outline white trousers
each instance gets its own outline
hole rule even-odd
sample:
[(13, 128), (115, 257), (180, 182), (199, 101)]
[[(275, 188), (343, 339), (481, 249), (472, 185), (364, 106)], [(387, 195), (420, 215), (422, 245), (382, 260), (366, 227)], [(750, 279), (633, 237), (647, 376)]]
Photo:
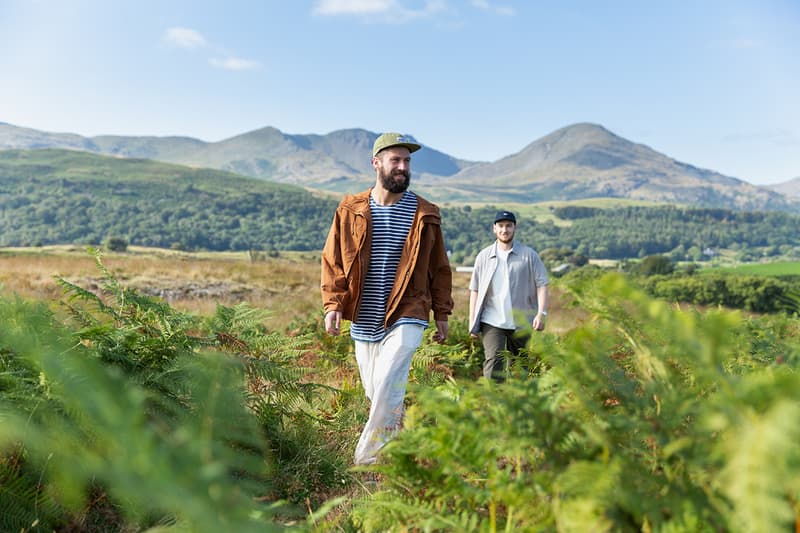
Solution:
[(369, 417), (360, 437), (355, 452), (355, 465), (374, 464), (378, 451), (400, 427), (404, 409), (404, 399), (411, 361), (415, 351), (421, 343), (424, 327), (416, 324), (402, 324), (393, 328), (381, 341), (373, 342), (355, 341), (355, 353), (362, 383), (367, 398), (371, 401)]

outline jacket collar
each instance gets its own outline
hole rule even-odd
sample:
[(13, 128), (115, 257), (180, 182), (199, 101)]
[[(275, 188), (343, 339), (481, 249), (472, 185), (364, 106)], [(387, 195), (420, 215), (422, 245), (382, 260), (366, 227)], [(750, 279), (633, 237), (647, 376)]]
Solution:
[[(369, 212), (369, 200), (372, 188), (355, 194), (346, 196), (342, 201), (340, 206), (357, 214), (366, 216)], [(439, 210), (437, 206), (421, 197), (412, 191), (417, 198), (418, 205), (417, 210), (419, 215), (424, 216), (433, 216), (440, 218)]]

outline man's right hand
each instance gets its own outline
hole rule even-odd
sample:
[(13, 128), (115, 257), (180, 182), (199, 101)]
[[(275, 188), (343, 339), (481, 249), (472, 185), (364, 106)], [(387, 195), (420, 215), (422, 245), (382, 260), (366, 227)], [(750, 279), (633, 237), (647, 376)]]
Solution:
[(340, 326), (342, 315), (342, 311), (330, 311), (326, 313), (324, 321), (325, 321), (325, 328), (327, 333), (334, 336), (339, 335), (340, 331)]

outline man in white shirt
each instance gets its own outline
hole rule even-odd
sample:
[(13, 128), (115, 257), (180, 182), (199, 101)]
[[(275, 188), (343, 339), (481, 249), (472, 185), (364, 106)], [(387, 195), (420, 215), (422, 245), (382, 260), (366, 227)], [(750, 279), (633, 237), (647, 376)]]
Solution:
[(520, 243), (513, 243), (516, 229), (516, 216), (508, 211), (499, 211), (494, 220), (493, 231), (497, 239), (493, 244), (485, 248), (477, 255), (470, 283), (470, 334), (477, 338), (481, 333), (485, 357), (483, 369), (484, 377), (500, 382), (504, 379), (504, 363), (502, 352), (506, 350), (516, 356), (527, 343), (531, 336), (527, 330), (528, 324), (536, 331), (544, 330), (547, 311), (549, 277), (545, 267), (536, 251)]

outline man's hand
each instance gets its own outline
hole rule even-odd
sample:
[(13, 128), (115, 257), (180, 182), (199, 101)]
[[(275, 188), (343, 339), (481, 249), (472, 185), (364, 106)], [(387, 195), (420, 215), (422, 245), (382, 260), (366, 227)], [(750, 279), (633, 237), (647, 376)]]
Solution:
[(446, 339), (448, 332), (448, 320), (436, 320), (436, 326), (437, 330), (432, 337), (433, 341), (434, 341), (442, 345)]
[(542, 313), (538, 313), (534, 318), (532, 322), (532, 326), (535, 331), (540, 331), (544, 330), (545, 324), (545, 317)]
[(331, 335), (339, 335), (340, 331), (340, 326), (342, 315), (342, 311), (330, 311), (326, 313), (324, 321), (326, 332)]

